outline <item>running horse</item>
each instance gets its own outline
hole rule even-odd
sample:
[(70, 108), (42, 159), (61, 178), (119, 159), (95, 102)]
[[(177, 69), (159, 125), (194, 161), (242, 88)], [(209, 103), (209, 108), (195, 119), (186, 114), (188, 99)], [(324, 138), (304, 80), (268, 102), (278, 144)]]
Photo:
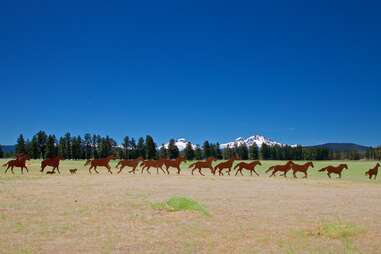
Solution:
[(42, 161), (41, 164), (41, 168), (40, 172), (43, 172), (46, 167), (49, 166), (53, 168), (51, 172), (54, 172), (57, 168), (57, 170), (60, 175), (59, 167), (60, 161), (65, 159), (64, 158), (63, 156), (55, 156), (57, 157), (48, 158)]
[(28, 173), (29, 173), (28, 169), (26, 165), (26, 161), (31, 159), (30, 158), (28, 155), (24, 154), (20, 154), (16, 156), (16, 159), (8, 161), (8, 162), (1, 166), (6, 167), (7, 167), (4, 173), (6, 174), (9, 168), (10, 169), (11, 169), (12, 174), (14, 174), (13, 168), (16, 167), (17, 167), (21, 168), (21, 172), (23, 175), (23, 169), (25, 168), (27, 172)]
[(169, 168), (171, 168), (172, 167), (177, 169), (177, 173), (180, 174), (181, 170), (180, 166), (182, 162), (184, 162), (186, 160), (185, 158), (180, 156), (181, 157), (178, 157), (174, 160), (165, 159), (164, 161), (164, 165), (166, 168), (166, 170), (169, 176), (170, 173)]
[(133, 173), (135, 174), (136, 169), (141, 161), (143, 161), (143, 157), (137, 157), (139, 158), (128, 160), (120, 160), (116, 166), (117, 169), (120, 165), (120, 168), (118, 172), (117, 171), (118, 175), (124, 168), (125, 167), (129, 167), (133, 168), (127, 173)]
[(232, 157), (232, 158), (224, 162), (222, 162), (218, 164), (214, 167), (213, 174), (215, 174), (217, 169), (220, 176), (223, 175), (222, 170), (227, 169), (227, 172), (229, 176), (234, 162), (234, 161), (238, 159), (236, 157)]
[(110, 160), (116, 159), (114, 155), (110, 155), (105, 158), (101, 159), (99, 159), (87, 160), (87, 161), (84, 166), (86, 166), (90, 165), (89, 170), (90, 175), (91, 173), (91, 169), (95, 169), (93, 170), (98, 174), (100, 173), (97, 171), (97, 167), (103, 167), (107, 168), (108, 171), (111, 175), (112, 173), (111, 168), (109, 164)]
[(294, 163), (292, 161), (288, 161), (285, 165), (276, 165), (269, 168), (265, 173), (267, 173), (271, 171), (272, 169), (272, 175), (271, 173), (270, 177), (275, 176), (276, 173), (278, 172), (282, 172), (284, 173), (280, 176), (284, 176), (286, 179), (288, 171), (291, 170), (292, 166)]
[(250, 175), (252, 176), (253, 175), (253, 171), (258, 177), (259, 175), (255, 170), (256, 166), (258, 165), (262, 165), (260, 161), (257, 160), (250, 163), (242, 162), (238, 163), (234, 168), (235, 169), (237, 169), (236, 174), (235, 173), (236, 177), (239, 172), (243, 177), (243, 175), (242, 170), (244, 169), (250, 171)]
[(328, 166), (319, 170), (319, 172), (322, 172), (327, 171), (327, 174), (330, 179), (332, 173), (339, 175), (338, 179), (339, 178), (341, 178), (342, 173), (343, 169), (348, 169), (348, 165), (346, 164), (341, 164), (337, 166)]
[(374, 175), (374, 180), (376, 180), (378, 172), (379, 166), (380, 168), (380, 163), (378, 163), (375, 165), (376, 166), (368, 170), (365, 174), (366, 175), (370, 176), (369, 177), (369, 179), (373, 179), (372, 178)]
[(159, 174), (159, 167), (163, 173), (166, 174), (166, 170), (165, 172), (163, 168), (164, 162), (165, 161), (161, 159), (159, 160), (144, 160), (141, 165), (142, 169), (141, 168), (141, 173), (142, 175), (145, 169), (150, 175), (152, 173), (148, 170), (152, 167), (157, 169), (157, 174)]
[(201, 171), (203, 169), (210, 169), (211, 173), (214, 174), (214, 169), (212, 165), (212, 162), (216, 159), (212, 157), (210, 157), (205, 161), (199, 161), (194, 163), (189, 166), (189, 169), (193, 168), (192, 171), (192, 176), (194, 171), (194, 170), (198, 169), (200, 175), (205, 176)]
[(294, 178), (297, 178), (296, 173), (299, 172), (304, 173), (304, 177), (302, 178), (307, 178), (308, 176), (307, 171), (309, 168), (310, 167), (314, 168), (314, 166), (313, 162), (308, 162), (302, 165), (297, 164), (293, 163), (292, 168)]

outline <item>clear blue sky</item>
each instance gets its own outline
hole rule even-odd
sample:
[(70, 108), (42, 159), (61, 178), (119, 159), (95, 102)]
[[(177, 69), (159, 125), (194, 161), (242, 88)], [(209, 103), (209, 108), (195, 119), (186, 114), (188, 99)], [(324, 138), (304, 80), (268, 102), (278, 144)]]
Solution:
[(238, 137), (259, 133), (285, 143), (316, 144), (326, 142), (353, 142), (369, 145), (381, 144), (381, 5), (379, 1), (127, 1), (6, 1), (0, 3), (0, 90), (2, 110), (0, 125), (0, 144), (13, 144), (20, 133), (28, 137), (41, 129), (59, 135), (69, 131), (73, 134), (96, 133), (113, 136), (119, 142), (124, 135), (136, 137), (151, 134), (159, 144), (171, 138), (184, 137), (196, 143), (206, 140), (225, 142)]

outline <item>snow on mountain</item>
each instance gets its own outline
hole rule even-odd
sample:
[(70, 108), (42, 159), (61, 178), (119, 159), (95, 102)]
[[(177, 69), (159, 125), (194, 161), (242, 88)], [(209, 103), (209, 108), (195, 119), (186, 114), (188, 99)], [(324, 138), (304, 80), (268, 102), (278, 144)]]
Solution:
[(229, 147), (233, 147), (236, 145), (238, 146), (242, 144), (246, 144), (247, 146), (251, 146), (255, 143), (258, 147), (261, 147), (264, 143), (271, 146), (276, 145), (284, 145), (280, 143), (265, 137), (261, 135), (255, 135), (245, 139), (245, 138), (240, 137), (233, 141), (228, 143), (222, 144), (219, 146), (223, 149), (229, 146)]
[[(185, 149), (187, 144), (188, 142), (190, 142), (183, 138), (181, 138), (176, 140), (175, 144), (178, 148), (180, 152), (181, 151)], [(163, 145), (165, 146), (163, 147), (168, 148), (169, 142)], [(196, 145), (192, 144), (193, 149), (197, 148), (196, 147)]]

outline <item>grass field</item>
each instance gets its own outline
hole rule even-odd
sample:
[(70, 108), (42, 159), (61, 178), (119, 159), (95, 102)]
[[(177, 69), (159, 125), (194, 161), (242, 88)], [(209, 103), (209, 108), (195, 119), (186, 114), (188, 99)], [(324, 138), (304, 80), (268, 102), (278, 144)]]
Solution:
[[(152, 170), (153, 175), (129, 175), (126, 168), (120, 175), (109, 175), (105, 169), (100, 169), (101, 175), (89, 175), (83, 161), (62, 161), (61, 166), (61, 175), (42, 175), (39, 171), (40, 161), (28, 161), (30, 173), (22, 175), (16, 169), (16, 175), (0, 173), (0, 253), (381, 253), (381, 180), (369, 181), (363, 173), (376, 162), (349, 162), (349, 170), (344, 171), (343, 179), (328, 179), (327, 175), (316, 171), (324, 166), (341, 162), (315, 162), (315, 168), (309, 171), (311, 175), (309, 179), (293, 179), (290, 174), (286, 180), (282, 177), (270, 178), (263, 173), (269, 166), (283, 162), (266, 161), (256, 169), (261, 176), (194, 176), (183, 166), (183, 174), (178, 177), (173, 169), (170, 176), (159, 174)], [(68, 168), (79, 168), (78, 175), (69, 175)], [(0, 160), (3, 165), (6, 160)]]

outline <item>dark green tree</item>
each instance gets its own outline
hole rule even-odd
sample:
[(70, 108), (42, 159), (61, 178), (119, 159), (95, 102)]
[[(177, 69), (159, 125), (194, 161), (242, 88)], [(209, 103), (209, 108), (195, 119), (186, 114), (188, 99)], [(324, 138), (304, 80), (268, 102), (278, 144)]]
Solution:
[(258, 160), (259, 158), (258, 146), (255, 143), (249, 147), (249, 159), (252, 160)]
[(172, 138), (169, 142), (167, 150), (168, 150), (168, 157), (171, 159), (176, 159), (179, 155), (179, 150), (177, 146), (176, 145), (176, 141), (173, 139)]
[(22, 134), (20, 134), (17, 140), (16, 149), (16, 154), (25, 154), (27, 152), (26, 148), (26, 144), (24, 138)]
[(203, 154), (202, 150), (199, 145), (197, 145), (194, 152), (194, 159), (197, 160), (202, 160), (203, 156)]
[(149, 135), (146, 136), (145, 145), (145, 150), (146, 158), (149, 159), (155, 159), (157, 158), (157, 154), (156, 145), (154, 142), (153, 138)]
[(142, 137), (138, 139), (138, 142), (136, 146), (136, 157), (144, 157), (142, 158), (146, 159), (146, 155), (145, 142), (143, 138)]
[(1, 143), (0, 145), (0, 158), (4, 158), (4, 152), (3, 151)]
[(53, 135), (48, 135), (46, 145), (45, 153), (44, 157), (47, 158), (51, 158), (57, 156), (57, 152), (56, 141), (56, 137)]
[(164, 159), (168, 158), (168, 152), (164, 145), (165, 144), (162, 144), (159, 150), (159, 155), (158, 155), (160, 159)]
[(239, 145), (237, 149), (237, 153), (239, 158), (241, 159), (239, 160), (247, 160), (248, 158), (248, 149), (246, 144), (244, 143), (243, 143)]
[(39, 158), (44, 158), (45, 154), (46, 145), (47, 139), (47, 135), (44, 131), (40, 131), (36, 134), (37, 140), (37, 141), (39, 152)]
[(128, 136), (125, 136), (123, 140), (123, 145), (122, 143), (123, 149), (123, 158), (126, 159), (130, 159), (130, 140)]
[(185, 159), (188, 160), (194, 160), (195, 158), (195, 152), (191, 143), (189, 142), (188, 142), (183, 152), (184, 154)]
[(271, 155), (270, 147), (265, 143), (263, 143), (260, 149), (260, 151), (261, 159), (266, 160), (270, 159)]
[(203, 158), (207, 159), (208, 158), (212, 156), (212, 150), (210, 146), (210, 143), (207, 141), (205, 141), (203, 145)]

